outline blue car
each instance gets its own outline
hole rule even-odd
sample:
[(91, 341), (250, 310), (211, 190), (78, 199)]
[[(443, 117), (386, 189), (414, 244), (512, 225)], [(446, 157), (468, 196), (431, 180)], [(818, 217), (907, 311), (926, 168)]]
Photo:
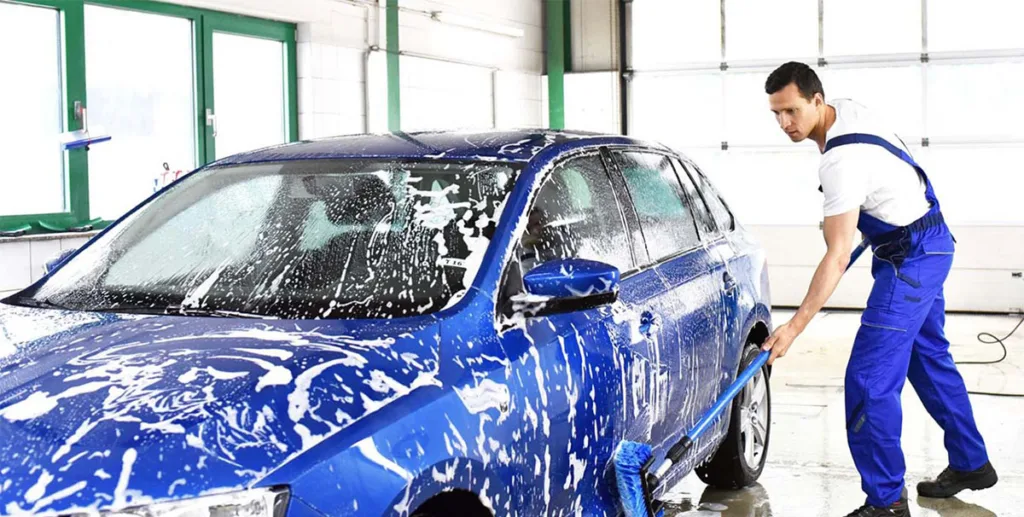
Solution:
[[(43, 280), (0, 302), (0, 514), (243, 517), (337, 517), (355, 515), (614, 515), (620, 512), (611, 459), (621, 440), (650, 443), (659, 457), (693, 425), (752, 358), (772, 327), (765, 256), (693, 161), (665, 147), (624, 137), (539, 131), (367, 135), (301, 142), (239, 154), (201, 168), (155, 194), (74, 253), (56, 258)], [(736, 488), (752, 485), (764, 468), (770, 433), (769, 369), (764, 368), (665, 481), (669, 487), (693, 470), (709, 485)]]

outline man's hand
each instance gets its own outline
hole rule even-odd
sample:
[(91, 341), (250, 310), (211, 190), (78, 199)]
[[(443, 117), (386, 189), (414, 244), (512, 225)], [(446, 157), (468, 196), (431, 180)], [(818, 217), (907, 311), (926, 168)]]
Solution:
[(762, 350), (771, 350), (771, 354), (767, 364), (771, 365), (777, 357), (784, 357), (792, 344), (800, 332), (789, 323), (787, 323), (778, 327), (762, 346)]

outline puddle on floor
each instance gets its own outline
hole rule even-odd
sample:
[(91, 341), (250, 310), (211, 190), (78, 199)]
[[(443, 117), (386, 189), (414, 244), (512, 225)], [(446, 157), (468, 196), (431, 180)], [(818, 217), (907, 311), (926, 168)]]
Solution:
[(772, 514), (766, 490), (757, 484), (749, 488), (737, 491), (705, 489), (697, 501), (691, 493), (668, 493), (665, 498), (666, 506), (665, 517), (770, 517)]

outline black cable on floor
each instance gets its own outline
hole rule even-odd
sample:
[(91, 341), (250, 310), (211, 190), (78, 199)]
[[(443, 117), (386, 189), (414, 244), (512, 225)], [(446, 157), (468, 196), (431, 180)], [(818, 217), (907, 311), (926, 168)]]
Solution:
[(958, 361), (954, 364), (963, 365), (973, 364), (978, 365), (984, 365), (997, 364), (1003, 361), (1007, 356), (1007, 349), (1004, 340), (1009, 339), (1024, 323), (1024, 317), (1018, 323), (1007, 335), (1002, 338), (997, 337), (989, 332), (982, 332), (977, 335), (977, 340), (984, 344), (999, 344), (1002, 349), (1002, 355), (999, 359), (987, 361)]
[[(988, 332), (982, 332), (978, 334), (977, 339), (984, 344), (999, 344), (1002, 349), (1002, 356), (998, 359), (986, 361), (956, 361), (955, 364), (960, 365), (987, 365), (998, 364), (1006, 359), (1008, 352), (1004, 340), (1009, 339), (1024, 323), (1023, 317), (1012, 330), (1004, 337), (1000, 338)], [(968, 390), (969, 394), (1001, 397), (1024, 398), (1024, 394), (1012, 393), (1005, 393), (974, 391)]]

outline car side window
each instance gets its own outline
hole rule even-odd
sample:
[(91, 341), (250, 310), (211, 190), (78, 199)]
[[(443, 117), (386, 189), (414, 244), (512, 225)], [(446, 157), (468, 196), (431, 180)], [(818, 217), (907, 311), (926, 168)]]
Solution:
[(720, 193), (697, 166), (691, 162), (688, 165), (693, 175), (693, 179), (697, 182), (698, 189), (703, 193), (705, 201), (714, 217), (718, 222), (720, 228), (725, 231), (731, 231), (735, 230), (735, 217), (728, 208)]
[(605, 166), (600, 156), (596, 154), (572, 159), (557, 166), (541, 188), (529, 213), (527, 227), (521, 241), (519, 256), (523, 274), (550, 260), (573, 258), (600, 261), (616, 267), (623, 273), (633, 268), (630, 244)]
[(657, 261), (700, 245), (700, 241), (694, 219), (670, 158), (661, 154), (638, 152), (615, 152), (614, 156), (629, 189), (652, 260)]
[(690, 204), (693, 213), (701, 230), (702, 236), (706, 239), (713, 238), (720, 233), (713, 217), (705, 204), (701, 195), (692, 180), (687, 170), (679, 159), (673, 158), (672, 162), (675, 167), (677, 176), (682, 185)]

